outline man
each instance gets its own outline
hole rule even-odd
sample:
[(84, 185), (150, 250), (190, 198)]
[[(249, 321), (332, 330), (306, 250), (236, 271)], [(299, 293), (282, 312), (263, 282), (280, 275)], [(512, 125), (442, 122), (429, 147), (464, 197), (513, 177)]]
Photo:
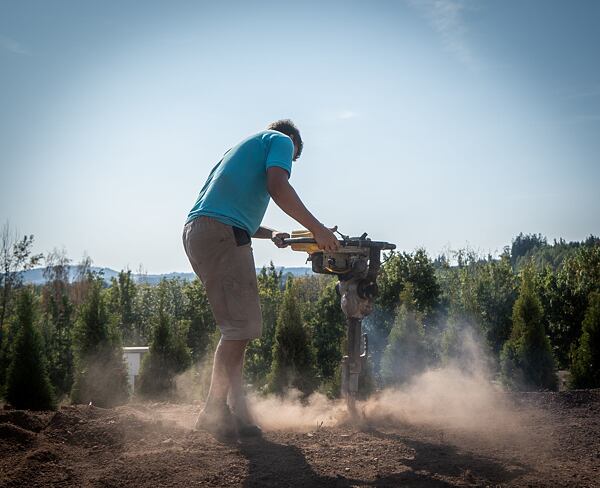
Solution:
[(310, 213), (288, 181), (292, 171), (292, 161), (296, 161), (302, 152), (303, 144), (299, 131), (291, 120), (280, 120), (269, 125), (267, 129), (247, 138), (228, 151), (212, 170), (187, 218), (183, 233), (183, 240), (185, 251), (195, 272), (204, 283), (213, 314), (221, 333), (221, 338), (215, 352), (210, 388), (205, 405), (195, 426), (207, 430), (222, 438), (260, 434), (260, 429), (252, 423), (242, 387), (242, 372), (245, 349), (248, 341), (261, 336), (262, 321), (251, 238), (271, 239), (278, 247), (284, 247), (283, 240), (290, 235), (260, 225), (270, 198), (285, 212), (313, 234), (319, 248), (330, 251), (339, 248), (339, 243), (334, 234)]

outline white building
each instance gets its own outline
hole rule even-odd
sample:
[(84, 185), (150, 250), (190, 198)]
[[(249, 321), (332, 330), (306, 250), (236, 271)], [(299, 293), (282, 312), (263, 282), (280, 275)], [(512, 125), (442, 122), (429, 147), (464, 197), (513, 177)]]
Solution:
[(135, 392), (137, 379), (139, 374), (142, 360), (143, 356), (148, 352), (149, 348), (150, 347), (144, 346), (140, 347), (123, 347), (124, 358), (127, 363), (128, 369), (128, 375), (130, 387), (134, 393)]

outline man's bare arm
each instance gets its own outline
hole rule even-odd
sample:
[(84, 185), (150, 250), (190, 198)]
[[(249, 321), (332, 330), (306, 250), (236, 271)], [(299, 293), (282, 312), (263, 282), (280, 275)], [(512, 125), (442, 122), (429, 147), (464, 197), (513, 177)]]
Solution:
[(312, 233), (319, 247), (328, 251), (335, 251), (339, 246), (339, 242), (332, 231), (319, 222), (306, 207), (301, 200), (292, 186), (288, 182), (289, 175), (284, 169), (277, 167), (272, 167), (267, 169), (267, 185), (269, 193), (277, 205), (287, 214), (302, 225)]
[(261, 226), (257, 231), (252, 237), (262, 239), (270, 239), (277, 247), (282, 248), (287, 247), (287, 244), (284, 244), (283, 240), (291, 236), (287, 233), (278, 231), (267, 227)]

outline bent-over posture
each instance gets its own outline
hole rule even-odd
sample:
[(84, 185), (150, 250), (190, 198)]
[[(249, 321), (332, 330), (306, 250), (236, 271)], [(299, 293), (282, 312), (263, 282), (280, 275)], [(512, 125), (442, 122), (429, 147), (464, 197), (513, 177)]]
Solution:
[(207, 430), (220, 437), (260, 435), (260, 428), (254, 424), (249, 411), (242, 386), (242, 372), (245, 349), (248, 341), (261, 336), (262, 321), (255, 267), (250, 237), (270, 239), (279, 247), (284, 247), (282, 240), (290, 235), (260, 225), (271, 197), (284, 212), (312, 232), (319, 247), (326, 250), (335, 250), (340, 245), (334, 234), (311, 214), (288, 181), (292, 172), (292, 162), (297, 160), (302, 151), (303, 143), (299, 131), (290, 120), (280, 120), (269, 125), (267, 129), (245, 139), (228, 151), (210, 173), (187, 219), (183, 232), (183, 244), (192, 267), (204, 284), (214, 317), (221, 333), (221, 338), (215, 352), (210, 388), (205, 406), (199, 416), (196, 427)]

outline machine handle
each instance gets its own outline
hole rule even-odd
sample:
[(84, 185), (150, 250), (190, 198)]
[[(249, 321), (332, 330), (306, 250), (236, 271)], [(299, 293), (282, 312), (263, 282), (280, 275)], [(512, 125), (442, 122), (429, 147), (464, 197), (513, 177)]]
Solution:
[(314, 238), (304, 237), (298, 237), (294, 238), (286, 238), (282, 239), (283, 243), (288, 245), (295, 244), (316, 244), (316, 240)]
[[(364, 239), (341, 239), (339, 241), (342, 246), (347, 247), (365, 247), (369, 248), (374, 247), (383, 250), (392, 250), (396, 248), (396, 245), (391, 243), (379, 241), (375, 241)], [(288, 238), (282, 239), (283, 244), (289, 245), (296, 244), (316, 244), (316, 240), (314, 238), (306, 237), (298, 237), (294, 238)]]

